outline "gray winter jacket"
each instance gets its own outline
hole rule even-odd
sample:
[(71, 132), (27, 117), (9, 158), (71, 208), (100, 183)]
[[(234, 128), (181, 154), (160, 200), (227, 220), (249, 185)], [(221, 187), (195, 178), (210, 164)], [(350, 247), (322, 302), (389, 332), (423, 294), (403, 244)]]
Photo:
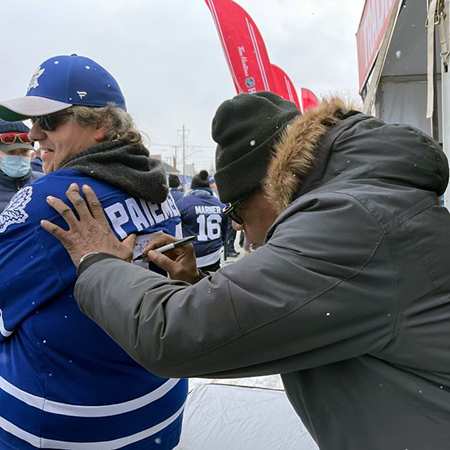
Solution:
[(449, 182), (447, 161), (437, 143), (409, 125), (388, 125), (373, 117), (346, 110), (338, 100), (324, 104), (295, 121), (284, 136), (269, 171), (267, 190), (281, 213), (267, 235), (267, 243), (245, 258), (224, 268), (192, 286), (164, 278), (116, 259), (106, 259), (89, 266), (76, 281), (76, 298), (81, 309), (96, 322), (136, 360), (157, 375), (171, 377), (238, 377), (281, 373), (288, 398), (322, 450), (449, 450), (450, 438), (450, 215), (437, 201)]

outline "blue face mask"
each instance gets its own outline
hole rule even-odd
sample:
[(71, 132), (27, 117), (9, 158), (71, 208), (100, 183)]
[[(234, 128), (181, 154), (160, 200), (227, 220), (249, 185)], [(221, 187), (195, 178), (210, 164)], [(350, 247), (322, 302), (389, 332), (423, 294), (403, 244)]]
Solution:
[(31, 161), (29, 157), (17, 155), (2, 155), (2, 161), (1, 159), (0, 169), (7, 175), (12, 178), (21, 178), (26, 176), (30, 172), (31, 166)]

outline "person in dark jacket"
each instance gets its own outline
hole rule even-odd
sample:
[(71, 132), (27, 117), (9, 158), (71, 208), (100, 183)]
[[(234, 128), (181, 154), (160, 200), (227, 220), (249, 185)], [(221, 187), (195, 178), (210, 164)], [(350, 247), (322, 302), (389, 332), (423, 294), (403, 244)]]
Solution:
[(33, 153), (35, 154), (33, 156), (32, 154), (31, 166), (34, 171), (37, 172), (43, 173), (43, 164), (40, 153), (41, 153), (39, 149)]
[[(65, 231), (47, 222), (42, 225), (64, 243), (79, 272), (74, 295), (82, 311), (96, 322), (145, 368), (163, 376), (240, 377), (280, 373), (289, 399), (321, 450), (348, 450), (449, 449), (450, 434), (450, 242), (450, 214), (438, 203), (449, 182), (448, 162), (438, 143), (411, 125), (392, 125), (348, 107), (339, 99), (326, 100), (301, 116), (295, 105), (271, 93), (241, 94), (221, 104), (213, 120), (212, 133), (217, 144), (215, 181), (222, 201), (231, 203), (227, 211), (237, 229), (244, 230), (249, 242), (260, 246), (248, 256), (203, 278), (197, 270), (190, 247), (179, 248), (164, 255), (151, 250), (175, 238), (159, 235), (143, 249), (148, 258), (182, 281), (168, 280), (123, 261), (116, 250), (117, 240), (111, 232), (100, 242), (89, 242), (89, 236), (107, 231), (104, 224), (89, 213), (79, 221), (72, 214), (65, 214), (71, 230)], [(83, 211), (78, 191), (71, 189), (68, 197)], [(63, 214), (69, 207), (54, 199), (51, 205)], [(87, 201), (91, 208), (95, 206), (95, 195), (90, 189)]]
[[(33, 125), (29, 133), (30, 139), (39, 143), (46, 175), (17, 192), (0, 217), (0, 448), (17, 449), (103, 449), (172, 450), (179, 442), (184, 404), (187, 396), (187, 380), (159, 377), (149, 372), (133, 360), (93, 322), (80, 312), (72, 296), (77, 273), (63, 246), (39, 226), (42, 219), (55, 219), (55, 213), (48, 203), (50, 196), (63, 196), (69, 184), (92, 184), (98, 193), (111, 225), (119, 239), (124, 240), (131, 232), (140, 234), (133, 249), (137, 255), (152, 236), (161, 231), (182, 235), (179, 213), (168, 192), (165, 171), (160, 161), (150, 158), (130, 115), (126, 112), (125, 99), (117, 82), (104, 68), (91, 59), (75, 55), (60, 55), (43, 62), (32, 78), (26, 97), (0, 103), (0, 116), (8, 120), (32, 119)], [(149, 269), (148, 261), (139, 263)]]
[(169, 179), (168, 177), (169, 183), (170, 193), (172, 196), (175, 202), (178, 202), (184, 195), (184, 193), (180, 187), (181, 183), (180, 179), (179, 178), (176, 174), (169, 174)]
[(11, 123), (0, 120), (0, 212), (6, 207), (15, 193), (24, 186), (41, 177), (43, 174), (32, 170), (31, 163), (31, 154), (33, 150), (33, 146), (28, 136), (29, 129), (24, 123), (20, 122)]
[(191, 191), (176, 203), (180, 212), (184, 237), (192, 236), (196, 236), (197, 238), (193, 245), (198, 268), (206, 272), (215, 271), (219, 269), (224, 240), (226, 235), (228, 219), (223, 212), (224, 206), (211, 190), (209, 176), (207, 170), (202, 170), (193, 177), (191, 184)]
[(228, 257), (235, 258), (239, 256), (240, 252), (235, 250), (236, 230), (233, 228), (231, 220), (230, 222), (229, 220), (226, 235), (226, 256)]

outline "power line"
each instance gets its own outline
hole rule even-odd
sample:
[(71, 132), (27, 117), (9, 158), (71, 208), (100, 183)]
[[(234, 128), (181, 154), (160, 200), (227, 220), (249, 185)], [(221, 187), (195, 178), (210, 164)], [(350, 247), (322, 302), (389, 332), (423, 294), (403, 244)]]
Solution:
[[(158, 144), (152, 143), (151, 146), (157, 146), (174, 147), (180, 147), (179, 145), (177, 146), (172, 145), (174, 144)], [(205, 148), (214, 149), (217, 147), (213, 146), (205, 146), (193, 145), (189, 145), (189, 147), (201, 148)]]
[[(216, 148), (215, 146), (195, 145), (188, 145), (187, 139), (191, 131), (186, 129), (184, 124), (181, 129), (177, 130), (179, 141), (181, 138), (181, 142), (177, 145), (162, 143), (151, 143), (149, 147), (166, 147), (166, 151), (170, 150), (171, 147), (174, 151), (174, 155), (172, 156), (173, 164), (176, 169), (178, 165), (177, 150), (180, 149), (182, 150), (182, 173), (185, 174), (186, 168), (186, 160), (192, 156), (197, 153), (202, 153), (206, 150), (210, 151)], [(203, 155), (205, 156), (197, 156), (196, 159), (200, 161), (205, 161), (213, 163), (212, 158), (209, 156)], [(203, 162), (200, 164), (204, 164)]]

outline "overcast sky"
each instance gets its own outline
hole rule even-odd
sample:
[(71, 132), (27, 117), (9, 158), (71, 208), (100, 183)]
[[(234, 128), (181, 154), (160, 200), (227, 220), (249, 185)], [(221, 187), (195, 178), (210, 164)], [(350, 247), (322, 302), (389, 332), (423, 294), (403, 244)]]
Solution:
[[(222, 101), (236, 94), (209, 9), (204, 0), (3, 0), (2, 5), (2, 61), (0, 73), (0, 99), (5, 100), (25, 95), (30, 78), (40, 63), (52, 56), (75, 53), (92, 58), (109, 70), (118, 81), (127, 100), (128, 110), (134, 118), (138, 127), (150, 137), (152, 153), (168, 157), (174, 154), (174, 146), (179, 145), (182, 126), (189, 130), (187, 163), (194, 163), (196, 171), (210, 168), (214, 158), (214, 143), (210, 136), (210, 124), (216, 109)], [(355, 37), (365, 0), (236, 0), (251, 16), (262, 34), (271, 62), (281, 67), (289, 75), (299, 93), (301, 86), (310, 89), (319, 96), (343, 91), (354, 99), (358, 99), (356, 44)], [(181, 151), (177, 153), (181, 165)]]

